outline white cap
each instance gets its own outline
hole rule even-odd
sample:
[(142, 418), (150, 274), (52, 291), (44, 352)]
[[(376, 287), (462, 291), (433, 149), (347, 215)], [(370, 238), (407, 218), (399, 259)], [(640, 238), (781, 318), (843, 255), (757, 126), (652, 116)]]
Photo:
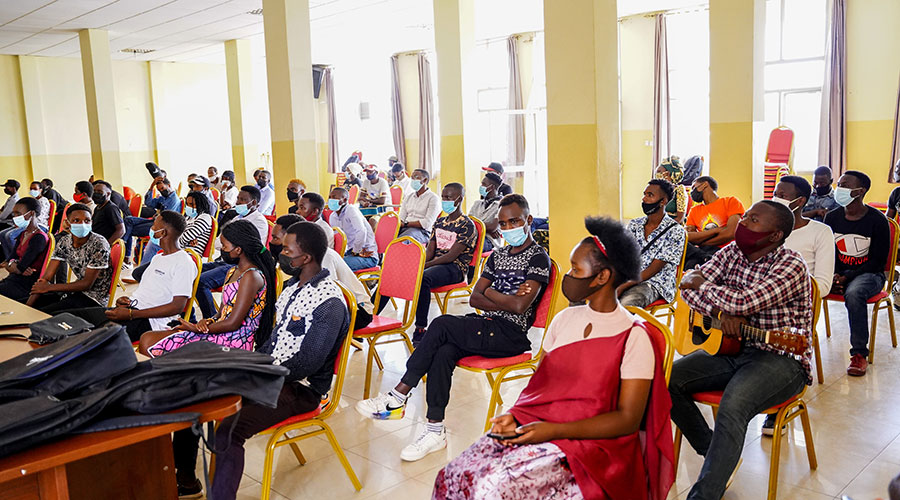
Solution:
[(354, 176), (358, 176), (362, 173), (363, 169), (358, 163), (350, 163), (347, 167), (348, 171), (352, 173)]

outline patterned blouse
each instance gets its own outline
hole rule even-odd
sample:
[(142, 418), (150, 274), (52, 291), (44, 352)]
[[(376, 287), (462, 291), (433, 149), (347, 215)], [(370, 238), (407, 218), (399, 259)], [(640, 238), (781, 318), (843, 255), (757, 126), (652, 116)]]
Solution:
[(435, 223), (431, 238), (436, 243), (434, 258), (437, 258), (449, 252), (455, 243), (462, 243), (466, 249), (452, 262), (460, 269), (463, 277), (467, 276), (469, 266), (472, 261), (474, 249), (478, 238), (477, 230), (473, 222), (466, 216), (462, 214), (452, 221), (447, 217), (439, 217)]
[[(644, 216), (630, 221), (626, 227), (635, 239), (642, 251), (640, 255), (642, 270), (646, 269), (654, 260), (660, 260), (665, 263), (662, 269), (646, 281), (662, 298), (669, 302), (673, 301), (675, 295), (677, 267), (680, 264), (686, 236), (686, 231), (670, 217), (664, 216), (658, 227), (645, 239), (643, 231), (649, 217)], [(647, 244), (663, 231), (666, 231), (651, 246), (643, 250)]]

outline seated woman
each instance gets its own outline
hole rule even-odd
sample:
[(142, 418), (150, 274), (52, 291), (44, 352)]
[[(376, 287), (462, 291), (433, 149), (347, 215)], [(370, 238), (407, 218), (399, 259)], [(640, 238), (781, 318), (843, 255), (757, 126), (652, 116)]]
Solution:
[[(26, 304), (49, 314), (75, 309), (88, 308), (105, 308), (108, 302), (112, 279), (112, 270), (109, 265), (110, 255), (110, 247), (106, 238), (92, 231), (92, 214), (89, 207), (80, 203), (75, 203), (68, 206), (67, 213), (68, 231), (59, 234), (51, 260), (43, 274), (33, 285)], [(75, 281), (67, 282), (58, 279), (56, 283), (50, 283), (57, 275), (57, 269), (63, 264), (67, 265), (73, 273)]]
[[(185, 216), (187, 227), (178, 240), (179, 247), (183, 249), (192, 249), (199, 255), (203, 255), (205, 249), (212, 230), (212, 215), (213, 209), (204, 193), (191, 190), (185, 198)], [(144, 249), (140, 265), (132, 271), (132, 277), (135, 282), (139, 282), (154, 256), (161, 251), (159, 245), (149, 242)]]
[(41, 268), (45, 259), (49, 240), (48, 234), (39, 228), (38, 221), (41, 214), (41, 206), (35, 198), (22, 198), (16, 202), (12, 210), (13, 222), (16, 228), (22, 230), (16, 239), (13, 253), (8, 260), (0, 263), (0, 268), (6, 269), (9, 275), (0, 282), (0, 295), (22, 302), (28, 299), (31, 289), (39, 277)]
[(568, 301), (588, 303), (563, 310), (553, 319), (543, 343), (546, 352), (541, 364), (509, 412), (493, 419), (492, 433), (482, 438), (441, 470), (436, 478), (433, 497), (457, 499), (542, 498), (639, 499), (664, 500), (674, 479), (673, 446), (669, 412), (671, 405), (662, 368), (662, 346), (657, 349), (641, 323), (617, 302), (616, 286), (639, 275), (638, 247), (619, 222), (606, 218), (587, 218), (585, 224), (591, 236), (578, 243), (570, 257), (572, 269), (563, 279), (562, 290)]
[(206, 341), (233, 348), (252, 350), (266, 340), (273, 325), (275, 296), (275, 272), (274, 261), (270, 253), (260, 242), (257, 230), (249, 221), (235, 220), (224, 227), (221, 235), (223, 259), (230, 264), (236, 264), (229, 272), (222, 290), (222, 305), (217, 315), (211, 318), (203, 319), (197, 323), (190, 323), (178, 318), (181, 324), (172, 329), (144, 333), (140, 339), (140, 353), (151, 356), (158, 356), (191, 342)]

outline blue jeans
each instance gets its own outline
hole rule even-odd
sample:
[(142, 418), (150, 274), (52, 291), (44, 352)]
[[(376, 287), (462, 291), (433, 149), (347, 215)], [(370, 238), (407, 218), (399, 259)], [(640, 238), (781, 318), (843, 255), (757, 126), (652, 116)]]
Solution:
[[(696, 452), (705, 457), (699, 476), (687, 498), (693, 500), (702, 499), (719, 500), (724, 493), (727, 482), (740, 458), (749, 421), (762, 411), (787, 400), (800, 392), (808, 379), (800, 363), (788, 357), (745, 346), (736, 356), (711, 356), (702, 351), (693, 353), (675, 362), (669, 386), (672, 403), (671, 417)], [(692, 396), (696, 392), (724, 390), (713, 431), (709, 428)]]
[(228, 272), (234, 266), (226, 263), (217, 261), (203, 264), (196, 295), (197, 303), (202, 313), (204, 318), (211, 318), (217, 313), (217, 309), (212, 294), (211, 290), (223, 286)]
[(131, 257), (132, 245), (132, 237), (144, 237), (149, 236), (149, 231), (153, 223), (153, 218), (148, 219), (130, 216), (126, 216), (124, 219), (125, 231), (123, 238), (125, 245), (125, 254), (126, 258)]
[(373, 267), (378, 265), (378, 260), (376, 256), (366, 257), (362, 257), (355, 255), (348, 254), (343, 257), (347, 265), (354, 271)]
[(421, 228), (408, 227), (399, 232), (398, 237), (404, 237), (406, 236), (411, 237), (424, 245), (428, 245), (430, 238), (430, 232), (427, 231)]
[(159, 251), (161, 251), (161, 247), (151, 242), (148, 242), (145, 247), (139, 265), (143, 266), (148, 265)]
[(863, 273), (852, 279), (845, 287), (844, 299), (849, 321), (850, 329), (851, 356), (857, 354), (867, 357), (869, 353), (868, 345), (869, 335), (867, 300), (882, 290), (886, 279), (883, 273)]

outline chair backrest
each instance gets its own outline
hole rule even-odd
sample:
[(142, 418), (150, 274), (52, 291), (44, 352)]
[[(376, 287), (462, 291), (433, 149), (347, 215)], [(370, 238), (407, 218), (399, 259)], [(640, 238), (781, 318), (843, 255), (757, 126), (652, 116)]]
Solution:
[(275, 223), (272, 221), (267, 220), (268, 230), (268, 231), (265, 243), (266, 248), (268, 248), (272, 238), (272, 234)]
[(333, 226), (334, 240), (334, 250), (338, 253), (343, 257), (345, 253), (347, 245), (347, 239), (344, 232), (339, 228)]
[(212, 194), (213, 198), (216, 202), (219, 202), (220, 194), (219, 190), (218, 189), (214, 187), (210, 187), (210, 190)]
[(546, 328), (555, 313), (555, 303), (557, 300), (561, 284), (561, 279), (559, 267), (555, 261), (551, 259), (551, 264), (549, 280), (548, 284), (537, 306), (535, 320), (532, 326), (538, 328)]
[(137, 193), (133, 188), (127, 186), (123, 186), (123, 196), (126, 201), (130, 201)]
[(406, 301), (404, 312), (404, 328), (408, 328), (412, 324), (421, 286), (425, 259), (425, 250), (419, 242), (410, 237), (401, 237), (391, 242), (386, 249), (381, 273), (380, 284), (374, 302), (376, 312), (382, 297), (391, 297), (401, 299)]
[(129, 200), (129, 208), (131, 215), (135, 217), (139, 217), (142, 205), (142, 195), (137, 193)]
[(181, 182), (179, 182), (176, 191), (177, 196), (181, 196), (182, 187), (183, 183)]
[(185, 213), (185, 205), (186, 207), (185, 201), (182, 197), (180, 200), (180, 212), (183, 216)]
[(767, 148), (765, 161), (773, 163), (783, 163), (789, 165), (791, 164), (794, 141), (794, 132), (788, 127), (781, 126), (772, 130), (769, 137)]
[(888, 258), (885, 265), (885, 272), (887, 280), (885, 284), (885, 291), (890, 292), (893, 285), (893, 280), (895, 273), (895, 266), (898, 249), (898, 238), (900, 238), (900, 226), (894, 219), (888, 219), (890, 231), (890, 246)]
[(124, 243), (122, 239), (117, 239), (110, 248), (110, 254), (109, 267), (113, 270), (110, 287), (108, 303), (107, 307), (113, 307), (115, 300), (115, 294), (117, 285), (118, 285), (124, 259)]
[(811, 334), (816, 336), (815, 329), (818, 321), (821, 298), (821, 293), (819, 289), (816, 281), (814, 277), (810, 275), (811, 289), (811, 300), (813, 311), (812, 330)]
[[(676, 292), (683, 276), (684, 270), (684, 266), (686, 257), (686, 253), (688, 242), (688, 238), (686, 233), (685, 235), (685, 240), (680, 262), (676, 270), (676, 276), (675, 280), (676, 288)], [(676, 227), (672, 230), (677, 229)], [(680, 229), (683, 231), (685, 229)]]
[(202, 257), (208, 260), (206, 262), (212, 262), (212, 258), (214, 253), (214, 246), (218, 231), (218, 222), (216, 217), (212, 217), (212, 223), (210, 233), (206, 245), (205, 245)]
[(397, 206), (401, 204), (403, 197), (403, 190), (402, 186), (396, 184), (390, 187), (391, 200), (391, 204)]
[(342, 343), (335, 361), (334, 370), (335, 378), (333, 381), (329, 398), (332, 403), (327, 406), (319, 415), (318, 418), (326, 418), (332, 414), (337, 408), (342, 394), (343, 385), (346, 374), (349, 355), (353, 336), (357, 310), (357, 303), (353, 294), (347, 289), (335, 280), (335, 282), (341, 290), (349, 313), (349, 326), (347, 334)]
[(386, 250), (391, 242), (396, 239), (399, 233), (400, 223), (399, 216), (393, 212), (385, 212), (380, 218), (377, 223), (375, 233), (375, 237), (378, 253), (383, 254)]
[(46, 269), (51, 259), (53, 253), (55, 249), (56, 240), (52, 233), (53, 232), (48, 232), (48, 240), (46, 254), (40, 272), (39, 276), (43, 276)]
[(356, 204), (358, 199), (359, 193), (359, 185), (352, 185), (348, 192), (348, 204)]
[(202, 258), (194, 250), (190, 249), (184, 249), (191, 257), (194, 261), (197, 267), (197, 273), (193, 282), (191, 295), (188, 299), (184, 310), (182, 316), (185, 320), (189, 320), (191, 313), (194, 300), (196, 300), (198, 286), (200, 279), (200, 275), (202, 271)]
[(330, 217), (332, 213), (331, 209), (325, 208), (322, 211), (322, 216), (326, 222), (330, 224)]
[(646, 329), (651, 339), (664, 353), (664, 358), (662, 362), (666, 384), (668, 384), (674, 360), (674, 352), (673, 335), (667, 326), (647, 311), (637, 307), (629, 306), (626, 310), (640, 317), (645, 323)]
[(54, 229), (54, 224), (56, 217), (56, 211), (57, 205), (55, 200), (49, 200), (48, 217), (48, 230), (51, 234)]
[[(67, 203), (65, 207), (63, 209), (62, 218), (61, 216), (60, 224), (62, 224), (62, 220), (65, 219), (67, 219), (67, 212), (68, 208), (72, 205), (69, 203)], [(60, 228), (62, 227), (58, 228), (56, 229), (62, 229)]]

